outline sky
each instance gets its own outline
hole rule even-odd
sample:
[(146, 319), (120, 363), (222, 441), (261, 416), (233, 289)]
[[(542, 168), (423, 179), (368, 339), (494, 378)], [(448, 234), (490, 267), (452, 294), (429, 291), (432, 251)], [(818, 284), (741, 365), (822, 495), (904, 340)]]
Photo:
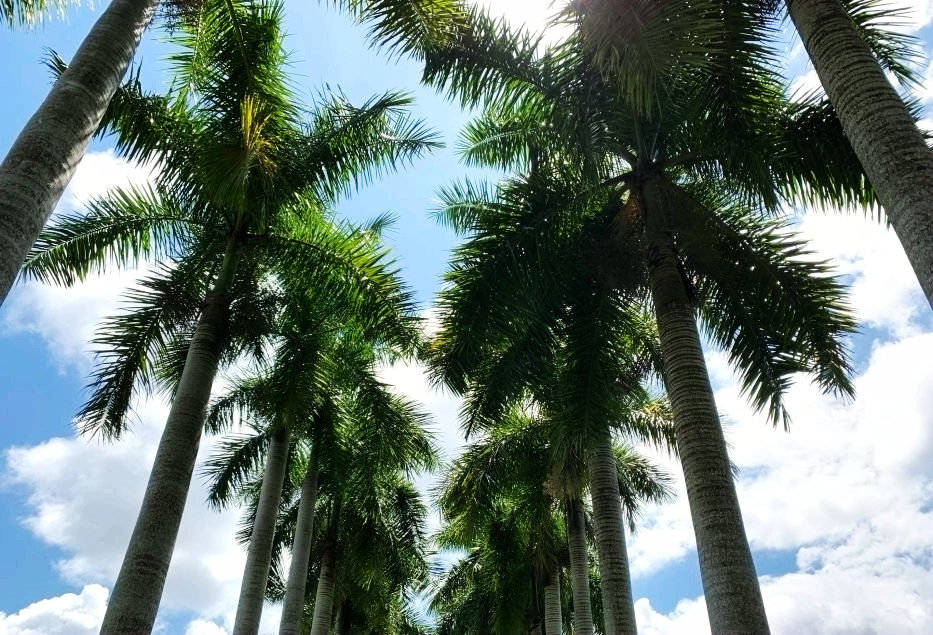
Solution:
[[(851, 343), (855, 353), (857, 398), (849, 404), (822, 395), (803, 378), (793, 386), (788, 401), (793, 423), (790, 434), (770, 427), (763, 416), (749, 411), (723, 353), (707, 352), (718, 405), (725, 414), (732, 458), (741, 471), (736, 484), (774, 634), (933, 633), (933, 375), (933, 319), (893, 234), (870, 218), (803, 209), (796, 227), (821, 254), (834, 261), (849, 287), (862, 327)], [(138, 403), (139, 422), (121, 442), (110, 444), (75, 436), (70, 421), (82, 402), (93, 355), (87, 344), (99, 320), (119, 307), (119, 295), (139, 273), (128, 271), (66, 289), (30, 284), (16, 287), (0, 311), (0, 635), (95, 635), (138, 509), (167, 407), (158, 398)], [(367, 187), (338, 205), (339, 213), (362, 220), (390, 210), (399, 218), (389, 238), (404, 274), (427, 312), (455, 237), (432, 218), (438, 187), (470, 173), (456, 159), (457, 130), (469, 117), (441, 96), (418, 86), (419, 68), (409, 61), (388, 61), (366, 47), (363, 30), (335, 11), (314, 2), (286, 2), (293, 75), (302, 99), (310, 100), (328, 86), (341, 88), (355, 103), (392, 88), (415, 94), (414, 112), (443, 134), (447, 148)], [(237, 511), (219, 513), (206, 508), (204, 481), (195, 477), (156, 626), (161, 634), (222, 635), (231, 628), (245, 552), (234, 540)], [(660, 456), (681, 489), (676, 503), (647, 509), (629, 543), (637, 617), (642, 635), (701, 634), (708, 631), (691, 525), (679, 470), (668, 458)], [(48, 47), (69, 58), (98, 13), (84, 6), (30, 31), (0, 30), (0, 56), (6, 89), (0, 104), (0, 154), (4, 154), (49, 87), (49, 76), (40, 62)], [(146, 181), (147, 169), (117, 160), (105, 141), (94, 141), (57, 210), (71, 211), (114, 185)], [(436, 436), (450, 458), (463, 443), (456, 421), (457, 399), (431, 388), (418, 364), (387, 368), (384, 376), (432, 411)], [(908, 3), (915, 18), (905, 28), (920, 37), (925, 57), (917, 63), (924, 78), (916, 94), (933, 113), (933, 1)], [(166, 88), (159, 33), (150, 30), (138, 55), (147, 88)], [(549, 2), (490, 0), (491, 9), (537, 28), (544, 24)], [(799, 44), (788, 40), (784, 59), (797, 89), (818, 85)], [(261, 632), (275, 632), (280, 608), (266, 606)], [(209, 453), (213, 440), (204, 440), (200, 461)]]

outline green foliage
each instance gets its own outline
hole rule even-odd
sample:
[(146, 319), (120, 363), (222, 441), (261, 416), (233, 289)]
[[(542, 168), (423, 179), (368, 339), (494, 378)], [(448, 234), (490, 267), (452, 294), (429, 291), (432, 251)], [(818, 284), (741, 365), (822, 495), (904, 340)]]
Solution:
[[(119, 156), (152, 166), (152, 186), (116, 189), (90, 203), (87, 213), (60, 215), (46, 228), (25, 262), (22, 276), (62, 285), (72, 285), (92, 274), (139, 266), (153, 269), (127, 297), (126, 311), (104, 323), (97, 340), (101, 348), (90, 399), (78, 417), (81, 429), (116, 437), (125, 429), (134, 394), (150, 392), (156, 385), (171, 394), (175, 389), (204, 298), (219, 293), (230, 309), (221, 362), (228, 364), (244, 355), (262, 359), (264, 342), (286, 295), (311, 290), (314, 301), (337, 322), (350, 323), (372, 342), (389, 344), (399, 354), (409, 354), (418, 344), (418, 323), (411, 294), (400, 278), (378, 233), (386, 219), (361, 227), (335, 220), (332, 208), (338, 196), (437, 147), (436, 135), (406, 112), (410, 97), (388, 92), (356, 108), (338, 93), (307, 110), (297, 105), (286, 74), (280, 2), (210, 0), (180, 18), (171, 39), (179, 47), (170, 59), (176, 77), (167, 95), (143, 92), (137, 71), (117, 93), (99, 130), (115, 136)], [(64, 70), (64, 62), (54, 57), (49, 63), (57, 73)]]

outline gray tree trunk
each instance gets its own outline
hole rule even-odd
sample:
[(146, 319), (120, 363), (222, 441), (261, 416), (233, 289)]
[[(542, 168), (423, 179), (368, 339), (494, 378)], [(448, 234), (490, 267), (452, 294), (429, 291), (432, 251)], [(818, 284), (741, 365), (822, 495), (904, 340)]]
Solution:
[(929, 303), (933, 306), (933, 153), (927, 145), (903, 101), (892, 86), (839, 0), (786, 0), (788, 12), (798, 31), (822, 84), (850, 142), (878, 196), (888, 218), (904, 249)]
[(560, 578), (559, 571), (555, 571), (549, 574), (547, 583), (544, 587), (545, 619), (544, 625), (546, 635), (561, 635), (562, 629), (561, 597), (560, 592)]
[(335, 554), (332, 547), (327, 547), (322, 555), (319, 578), (314, 607), (314, 611), (310, 635), (328, 635), (331, 626), (335, 585)]
[(757, 576), (745, 532), (726, 447), (696, 325), (696, 313), (688, 296), (673, 244), (660, 232), (652, 232), (646, 254), (650, 286), (657, 323), (669, 394), (673, 411), (676, 440), (682, 464), (697, 547), (701, 574), (712, 634), (764, 635), (770, 632)]
[(585, 535), (585, 522), (584, 507), (581, 500), (573, 499), (568, 502), (568, 540), (571, 574), (571, 586), (573, 599), (574, 617), (574, 635), (594, 635), (595, 631), (593, 621), (589, 585), (588, 556)]
[(313, 533), (313, 528), (318, 487), (318, 469), (315, 463), (309, 468), (303, 480), (289, 574), (286, 584), (286, 591), (280, 625), (280, 635), (300, 635), (302, 618), (306, 595), (306, 586)]
[(349, 603), (345, 601), (338, 611), (336, 622), (335, 635), (351, 635), (352, 617), (352, 612), (350, 608)]
[(0, 305), (5, 298), (25, 258), (75, 171), (89, 141), (96, 131), (109, 103), (133, 57), (143, 32), (150, 21), (155, 4), (155, 0), (112, 0), (80, 46), (64, 74), (56, 81), (46, 98), (18, 136), (0, 166)]
[(139, 514), (101, 626), (101, 635), (139, 635), (151, 633), (156, 616), (184, 509), (198, 450), (206, 409), (222, 351), (226, 344), (230, 306), (229, 289), (232, 283), (239, 255), (232, 245), (227, 251), (220, 275), (212, 292), (207, 296), (190, 344), (181, 378), (163, 431)]
[(275, 432), (271, 437), (261, 489), (259, 502), (254, 521), (233, 630), (233, 635), (254, 635), (258, 633), (273, 552), (276, 521), (284, 483), (290, 445), (290, 436), (287, 429), (282, 429)]
[(612, 448), (611, 436), (606, 432), (591, 450), (587, 460), (590, 482), (590, 490), (602, 588), (604, 626), (606, 635), (631, 635), (637, 632), (625, 536), (617, 467)]

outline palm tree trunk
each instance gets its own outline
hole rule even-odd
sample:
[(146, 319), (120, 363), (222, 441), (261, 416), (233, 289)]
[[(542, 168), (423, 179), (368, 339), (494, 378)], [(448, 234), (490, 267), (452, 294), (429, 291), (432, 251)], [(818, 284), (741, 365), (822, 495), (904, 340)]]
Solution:
[(143, 32), (151, 19), (156, 2), (152, 0), (112, 0), (82, 43), (67, 69), (55, 83), (46, 98), (21, 132), (0, 166), (0, 305), (5, 299), (22, 263), (75, 171), (91, 138), (96, 131), (109, 103), (133, 57)]
[[(661, 350), (666, 372), (666, 383), (673, 410), (676, 441), (683, 468), (712, 635), (730, 634), (763, 635), (770, 632), (758, 581), (745, 532), (724, 438), (701, 346), (693, 304), (689, 298), (674, 246), (662, 231), (649, 229), (646, 253), (650, 287), (658, 326)], [(658, 223), (660, 214), (649, 214), (647, 223)]]
[(335, 635), (351, 635), (352, 613), (349, 603), (345, 600), (338, 611), (336, 622)]
[(589, 582), (588, 559), (585, 535), (585, 520), (583, 502), (578, 499), (573, 499), (568, 502), (568, 537), (571, 573), (571, 586), (573, 598), (574, 618), (574, 635), (595, 635), (590, 599)]
[(902, 99), (891, 85), (880, 66), (839, 0), (786, 0), (788, 12), (798, 31), (823, 86), (849, 140), (879, 198), (888, 219), (901, 242), (929, 303), (933, 306), (933, 151), (928, 147)]
[(303, 480), (289, 574), (286, 584), (286, 591), (280, 625), (280, 635), (299, 635), (301, 631), (301, 622), (306, 595), (306, 585), (313, 532), (315, 510), (318, 488), (318, 469), (316, 464), (309, 468)]
[(617, 467), (612, 448), (611, 435), (606, 431), (589, 453), (587, 461), (590, 481), (590, 490), (602, 587), (603, 613), (606, 635), (631, 635), (637, 632), (625, 537)]
[(181, 378), (165, 425), (136, 524), (107, 608), (100, 631), (102, 635), (139, 635), (151, 633), (154, 623), (184, 508), (196, 459), (207, 406), (222, 351), (226, 343), (230, 304), (229, 292), (239, 258), (235, 245), (231, 244), (228, 248), (221, 271), (213, 290), (206, 298), (190, 344)]
[(273, 552), (276, 521), (283, 487), (290, 446), (290, 436), (287, 429), (282, 429), (275, 432), (271, 438), (260, 494), (260, 498), (253, 525), (233, 630), (233, 635), (254, 635), (258, 633)]
[(335, 555), (333, 547), (326, 547), (322, 555), (321, 565), (314, 607), (314, 611), (310, 635), (328, 635), (331, 626), (335, 584)]
[(560, 578), (559, 571), (556, 570), (548, 575), (548, 581), (544, 588), (545, 616), (545, 635), (561, 635), (562, 629), (561, 599), (560, 594)]

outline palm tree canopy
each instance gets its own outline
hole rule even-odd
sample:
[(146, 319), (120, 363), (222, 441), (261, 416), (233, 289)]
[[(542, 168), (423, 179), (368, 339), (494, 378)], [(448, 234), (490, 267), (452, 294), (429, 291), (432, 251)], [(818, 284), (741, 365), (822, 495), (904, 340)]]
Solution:
[(370, 336), (390, 339), (401, 347), (413, 346), (413, 302), (378, 237), (385, 218), (368, 227), (336, 221), (331, 210), (339, 195), (438, 146), (436, 135), (406, 113), (410, 97), (389, 92), (355, 108), (341, 94), (322, 95), (309, 111), (296, 106), (284, 72), (287, 59), (282, 49), (281, 4), (238, 2), (233, 4), (237, 21), (230, 21), (225, 3), (206, 3), (196, 17), (184, 20), (174, 36), (181, 49), (172, 58), (178, 77), (167, 95), (144, 94), (137, 75), (117, 93), (101, 129), (115, 134), (120, 156), (156, 166), (151, 187), (117, 189), (90, 204), (87, 213), (61, 215), (43, 233), (23, 267), (23, 276), (68, 286), (90, 274), (152, 262), (155, 269), (129, 297), (128, 311), (106, 322), (97, 341), (104, 350), (92, 383), (92, 397), (79, 416), (80, 426), (115, 436), (123, 431), (131, 397), (138, 389), (151, 390), (154, 373), (163, 361), (183, 362), (186, 342), (203, 299), (226, 262), (236, 263), (231, 289), (231, 335), (242, 331), (242, 343), (232, 339), (226, 357), (232, 359), (254, 344), (276, 286), (299, 281), (330, 303), (335, 319), (357, 320)]
[[(845, 336), (854, 330), (854, 321), (827, 263), (818, 263), (782, 220), (769, 219), (765, 212), (782, 200), (814, 199), (866, 204), (875, 200), (837, 124), (822, 103), (787, 101), (774, 74), (760, 76), (754, 104), (733, 104), (732, 110), (701, 91), (685, 88), (657, 102), (658, 115), (641, 114), (621, 96), (619, 83), (601, 76), (582, 41), (576, 36), (541, 53), (514, 34), (496, 35), (482, 19), (476, 27), (489, 37), (490, 54), (464, 62), (454, 50), (435, 77), (461, 95), (487, 101), (486, 111), (463, 132), (463, 153), (469, 162), (525, 172), (492, 188), (465, 183), (444, 191), (447, 219), (470, 238), (456, 254), (442, 302), (452, 315), (476, 302), (457, 324), (463, 337), (443, 372), (461, 390), (466, 372), (472, 368), (488, 333), (521, 327), (538, 315), (536, 341), (555, 323), (544, 316), (569, 304), (571, 273), (588, 265), (590, 277), (628, 298), (645, 298), (644, 233), (655, 223), (675, 240), (687, 281), (711, 340), (727, 348), (754, 406), (767, 409), (773, 421), (789, 422), (781, 397), (796, 372), (812, 373), (823, 389), (851, 394)], [(643, 198), (650, 195), (658, 214), (649, 220)], [(490, 76), (501, 80), (496, 90), (484, 90)], [(736, 112), (734, 120), (705, 120), (715, 112), (718, 118)], [(826, 142), (814, 148), (816, 134)], [(768, 164), (760, 156), (776, 157)]]

